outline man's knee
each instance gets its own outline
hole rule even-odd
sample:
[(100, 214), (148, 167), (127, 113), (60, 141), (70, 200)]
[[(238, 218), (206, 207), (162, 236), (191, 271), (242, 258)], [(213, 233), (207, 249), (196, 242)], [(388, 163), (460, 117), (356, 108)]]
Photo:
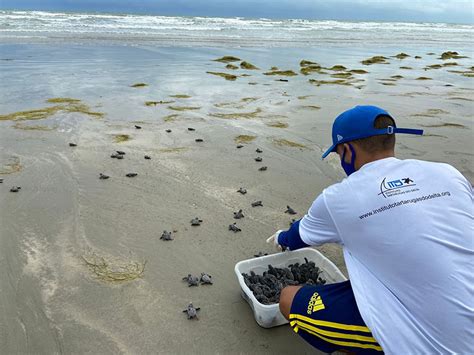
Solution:
[(302, 286), (287, 286), (281, 290), (280, 297), (279, 305), (280, 311), (286, 319), (289, 319), (289, 316), (294, 297), (298, 291)]

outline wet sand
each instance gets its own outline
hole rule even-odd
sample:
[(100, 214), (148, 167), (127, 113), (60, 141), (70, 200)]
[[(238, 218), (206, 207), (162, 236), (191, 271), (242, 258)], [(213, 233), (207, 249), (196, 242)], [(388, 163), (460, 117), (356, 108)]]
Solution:
[[(468, 71), (473, 64), (470, 58), (457, 60), (459, 67), (425, 70), (425, 66), (444, 62), (436, 59), (445, 48), (403, 50), (413, 56), (402, 60), (389, 57), (402, 51), (398, 48), (373, 49), (217, 49), (86, 46), (4, 45), (1, 64), (3, 88), (0, 115), (52, 106), (46, 99), (62, 97), (78, 99), (94, 112), (104, 113), (104, 118), (61, 110), (48, 118), (31, 121), (0, 120), (0, 210), (0, 241), (1, 289), (0, 348), (9, 353), (314, 353), (313, 349), (292, 333), (288, 326), (265, 330), (256, 325), (249, 307), (241, 297), (233, 266), (261, 251), (272, 252), (264, 240), (276, 230), (287, 228), (292, 217), (284, 213), (288, 204), (302, 217), (316, 196), (327, 186), (344, 178), (337, 158), (320, 161), (321, 152), (329, 145), (332, 120), (340, 112), (356, 104), (379, 104), (394, 115), (400, 127), (424, 127), (425, 137), (398, 137), (397, 156), (451, 163), (473, 182), (472, 79), (447, 70)], [(92, 252), (114, 262), (133, 260), (146, 262), (144, 277), (128, 282), (116, 283), (100, 281), (81, 258)], [(370, 72), (353, 76), (364, 80), (349, 86), (326, 84), (318, 86), (309, 83), (307, 79), (336, 80), (328, 74), (300, 75), (299, 63), (301, 59), (313, 60), (328, 68), (337, 64)], [(235, 55), (257, 66), (262, 70), (227, 70), (224, 63), (211, 61), (224, 55)], [(209, 272), (215, 280), (212, 286), (189, 287), (180, 279), (189, 273)], [(341, 251), (335, 244), (318, 248), (345, 272)], [(182, 311), (190, 301), (201, 308), (198, 321), (188, 321)], [(264, 76), (271, 66), (299, 73), (294, 77)], [(388, 56), (390, 64), (361, 65), (360, 61), (375, 55)], [(252, 75), (228, 81), (205, 71)], [(237, 150), (235, 139), (239, 134), (257, 137)], [(173, 241), (165, 242), (159, 239), (163, 230), (176, 230)], [(116, 149), (127, 152), (123, 161), (109, 158)], [(194, 228), (189, 223), (194, 216), (203, 219), (202, 225)], [(227, 226), (236, 221), (242, 232), (233, 234)], [(245, 218), (235, 221), (232, 213), (242, 208)], [(128, 141), (116, 143), (115, 135), (129, 135)], [(251, 208), (250, 203), (262, 199), (263, 207)], [(301, 147), (276, 144), (283, 141), (298, 143)], [(10, 186), (21, 186), (21, 192), (9, 193)], [(235, 192), (242, 186), (249, 191), (245, 196)], [(147, 101), (175, 101), (146, 106)], [(109, 180), (99, 180), (99, 172), (110, 176)], [(135, 178), (124, 177), (129, 172), (139, 173)], [(147, 83), (146, 87), (131, 87), (137, 83)], [(263, 156), (263, 162), (254, 162), (256, 156)], [(257, 171), (260, 166), (268, 166), (268, 171)], [(423, 75), (433, 80), (415, 80)], [(425, 55), (436, 50), (437, 56)]]

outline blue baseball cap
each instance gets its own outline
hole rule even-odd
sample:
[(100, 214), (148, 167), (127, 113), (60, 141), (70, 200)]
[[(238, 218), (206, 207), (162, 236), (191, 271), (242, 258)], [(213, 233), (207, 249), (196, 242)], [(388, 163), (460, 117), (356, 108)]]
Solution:
[(376, 118), (382, 115), (392, 117), (388, 112), (378, 107), (366, 105), (367, 106), (357, 106), (342, 113), (335, 119), (332, 129), (332, 138), (333, 144), (322, 156), (322, 160), (330, 153), (336, 151), (336, 145), (368, 137), (379, 135), (399, 133), (419, 135), (423, 135), (423, 130), (417, 129), (397, 128), (396, 125), (381, 129), (374, 128), (374, 122)]

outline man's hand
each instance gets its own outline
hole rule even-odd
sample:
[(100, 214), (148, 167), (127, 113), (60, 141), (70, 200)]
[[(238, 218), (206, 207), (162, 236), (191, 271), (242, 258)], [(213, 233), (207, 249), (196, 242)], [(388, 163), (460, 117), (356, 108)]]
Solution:
[(283, 230), (279, 230), (265, 241), (268, 243), (274, 245), (277, 251), (283, 251), (284, 249), (278, 242), (278, 237), (281, 232), (283, 232)]

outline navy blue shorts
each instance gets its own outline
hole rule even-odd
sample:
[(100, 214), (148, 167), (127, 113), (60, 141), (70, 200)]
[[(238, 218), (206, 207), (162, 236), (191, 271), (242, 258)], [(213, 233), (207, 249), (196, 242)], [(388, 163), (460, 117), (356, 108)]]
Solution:
[(291, 326), (295, 332), (312, 345), (323, 352), (330, 353), (335, 351), (346, 350), (360, 354), (382, 354), (382, 349), (373, 337), (371, 332), (364, 322), (358, 309), (349, 280), (341, 283), (311, 286), (303, 286), (295, 295), (291, 308), (289, 320)]

